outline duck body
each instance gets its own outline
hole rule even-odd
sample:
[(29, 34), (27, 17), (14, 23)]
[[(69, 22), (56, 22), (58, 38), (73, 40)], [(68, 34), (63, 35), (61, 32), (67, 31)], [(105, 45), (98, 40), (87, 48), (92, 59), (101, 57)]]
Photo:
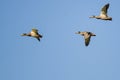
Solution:
[(109, 3), (104, 6), (103, 7), (101, 10), (101, 12), (99, 16), (91, 16), (88, 18), (94, 18), (103, 20), (107, 20), (112, 21), (112, 17), (109, 17), (107, 14), (109, 6)]
[(97, 36), (91, 32), (86, 31), (82, 32), (78, 31), (77, 33), (76, 31), (76, 34), (80, 34), (80, 35), (84, 36), (85, 42), (85, 46), (88, 46), (90, 42), (91, 36)]
[(38, 33), (38, 30), (36, 29), (31, 29), (33, 30), (29, 33), (24, 33), (20, 36), (27, 36), (36, 38), (39, 42), (41, 37), (42, 39), (42, 35)]

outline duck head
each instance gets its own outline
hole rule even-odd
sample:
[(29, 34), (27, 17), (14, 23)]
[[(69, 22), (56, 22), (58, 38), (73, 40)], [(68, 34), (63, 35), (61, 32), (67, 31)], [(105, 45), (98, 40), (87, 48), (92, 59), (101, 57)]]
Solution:
[(97, 16), (94, 15), (92, 16), (88, 17), (90, 18), (95, 18)]
[(24, 33), (20, 36), (32, 36), (30, 34)]
[(74, 33), (76, 34), (80, 34), (82, 32), (79, 31), (77, 32)]

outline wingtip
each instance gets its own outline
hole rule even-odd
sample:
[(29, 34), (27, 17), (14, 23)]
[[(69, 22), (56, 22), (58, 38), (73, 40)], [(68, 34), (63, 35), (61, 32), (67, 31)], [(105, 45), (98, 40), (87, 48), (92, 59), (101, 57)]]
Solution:
[(36, 38), (39, 42), (40, 42), (40, 38)]
[(85, 45), (87, 48), (89, 44), (85, 44)]
[(111, 4), (107, 3), (106, 6), (109, 6)]
[(40, 39), (37, 40), (40, 42)]

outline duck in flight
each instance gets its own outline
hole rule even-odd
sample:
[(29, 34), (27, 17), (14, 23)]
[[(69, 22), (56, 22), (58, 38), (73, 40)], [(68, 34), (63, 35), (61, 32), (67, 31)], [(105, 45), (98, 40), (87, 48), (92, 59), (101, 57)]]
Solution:
[(97, 36), (91, 32), (86, 32), (88, 31), (82, 32), (79, 31), (74, 34), (79, 34), (83, 36), (84, 36), (85, 42), (85, 46), (88, 46), (90, 42), (91, 36)]
[(109, 6), (109, 3), (105, 5), (104, 4), (103, 8), (102, 8), (99, 16), (90, 16), (90, 18), (94, 18), (103, 20), (107, 20), (112, 21), (112, 17), (109, 17), (107, 14)]
[(42, 35), (38, 33), (38, 30), (36, 29), (32, 29), (31, 32), (27, 33), (24, 33), (20, 36), (27, 36), (36, 38), (39, 42), (41, 37), (42, 39)]

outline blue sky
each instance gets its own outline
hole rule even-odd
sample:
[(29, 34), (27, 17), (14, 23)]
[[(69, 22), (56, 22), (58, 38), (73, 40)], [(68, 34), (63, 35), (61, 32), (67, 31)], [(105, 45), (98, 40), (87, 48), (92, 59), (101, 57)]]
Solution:
[[(0, 45), (1, 43), (0, 52), (0, 80), (120, 80), (120, 55), (120, 51), (119, 44), (120, 38), (119, 34), (120, 24), (120, 11), (118, 10), (120, 1), (118, 0), (94, 0), (90, 1), (86, 0), (0, 0), (0, 9), (1, 11), (0, 16), (1, 32), (1, 36)], [(108, 14), (114, 19), (111, 21), (106, 21), (93, 19), (89, 19), (89, 16), (94, 15), (99, 15), (100, 10), (106, 3), (110, 3)], [(96, 37), (92, 37), (90, 44), (87, 48), (84, 44), (84, 40), (82, 36), (74, 34), (78, 31), (90, 31), (96, 34)], [(39, 43), (35, 38), (23, 37), (19, 36), (23, 33), (31, 31), (32, 28), (36, 28), (40, 31), (38, 32), (44, 36)]]

